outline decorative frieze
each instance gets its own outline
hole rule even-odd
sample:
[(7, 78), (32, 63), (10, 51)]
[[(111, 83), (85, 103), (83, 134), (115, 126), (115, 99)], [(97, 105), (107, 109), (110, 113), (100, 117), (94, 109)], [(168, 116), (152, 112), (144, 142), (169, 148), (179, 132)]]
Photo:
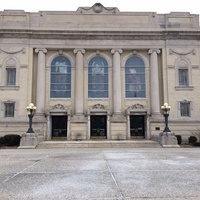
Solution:
[(25, 48), (19, 47), (13, 47), (11, 48), (0, 48), (0, 52), (3, 52), (7, 54), (16, 54), (22, 52), (24, 55), (26, 52)]
[(194, 49), (187, 49), (183, 48), (179, 48), (177, 49), (169, 49), (169, 54), (171, 55), (175, 54), (183, 56), (181, 55), (190, 55), (188, 54), (196, 55), (196, 50)]
[(104, 105), (100, 104), (96, 104), (92, 106), (92, 109), (105, 109)]
[(61, 104), (57, 104), (51, 107), (53, 108), (51, 109), (56, 110), (54, 109), (64, 110), (65, 108), (65, 106)]

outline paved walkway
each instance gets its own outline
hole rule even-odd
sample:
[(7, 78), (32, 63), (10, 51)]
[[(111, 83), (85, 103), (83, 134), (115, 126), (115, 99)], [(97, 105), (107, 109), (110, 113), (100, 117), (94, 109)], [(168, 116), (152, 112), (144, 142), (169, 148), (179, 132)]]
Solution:
[(200, 148), (194, 148), (133, 148), (66, 148), (64, 149), (0, 149), (0, 200), (7, 200), (79, 200), (135, 200), (139, 199), (146, 200), (183, 200), (187, 199), (200, 200)]

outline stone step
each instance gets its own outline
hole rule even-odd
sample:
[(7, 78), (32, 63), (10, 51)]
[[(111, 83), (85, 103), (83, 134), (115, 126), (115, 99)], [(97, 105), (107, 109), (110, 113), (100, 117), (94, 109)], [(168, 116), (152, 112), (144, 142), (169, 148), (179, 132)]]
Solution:
[(157, 142), (150, 140), (130, 140), (124, 141), (126, 140), (121, 141), (109, 140), (89, 140), (87, 141), (44, 141), (38, 144), (36, 148), (44, 149), (47, 148), (161, 148), (161, 145)]

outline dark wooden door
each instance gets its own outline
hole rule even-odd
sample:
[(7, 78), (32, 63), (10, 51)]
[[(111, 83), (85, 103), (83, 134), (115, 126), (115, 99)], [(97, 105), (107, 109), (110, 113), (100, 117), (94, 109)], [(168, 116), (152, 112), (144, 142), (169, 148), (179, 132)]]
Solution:
[(94, 115), (96, 116), (91, 116), (91, 122), (90, 120), (91, 124), (90, 123), (91, 130), (90, 130), (91, 132), (91, 139), (106, 139), (107, 137), (107, 116), (103, 115)]
[(145, 138), (145, 134), (144, 121), (144, 116), (142, 115), (131, 115), (130, 118), (130, 132), (131, 138), (136, 139), (141, 139)]
[(57, 139), (61, 138), (60, 139), (68, 137), (67, 136), (67, 116), (52, 116), (52, 139)]

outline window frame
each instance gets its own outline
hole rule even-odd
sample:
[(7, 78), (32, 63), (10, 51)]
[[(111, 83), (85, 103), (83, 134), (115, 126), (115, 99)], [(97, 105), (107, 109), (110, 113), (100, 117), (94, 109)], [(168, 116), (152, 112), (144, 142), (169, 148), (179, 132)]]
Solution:
[[(193, 111), (192, 106), (192, 102), (187, 100), (183, 100), (178, 102), (178, 106), (179, 114), (180, 118), (191, 118), (192, 116), (192, 109)], [(185, 112), (188, 114), (184, 115), (186, 114), (182, 114), (182, 110), (184, 109), (188, 110)], [(187, 105), (187, 108), (182, 107), (184, 106)]]
[[(96, 99), (100, 98), (101, 99), (105, 99), (109, 98), (109, 68), (107, 59), (100, 55), (96, 55), (90, 59), (88, 63), (88, 81), (87, 85), (88, 89), (87, 93), (88, 99)], [(96, 68), (97, 67), (90, 65), (95, 62), (95, 59), (99, 59), (106, 65), (101, 65)], [(101, 78), (103, 82), (101, 83), (93, 82), (92, 79), (94, 80), (96, 78), (92, 76), (94, 72), (94, 76), (101, 76)], [(102, 94), (104, 95), (94, 96), (92, 94), (97, 94), (95, 93)], [(102, 90), (101, 88), (100, 90), (99, 86), (103, 86)], [(90, 88), (99, 88), (95, 90)], [(99, 62), (98, 60), (96, 61)]]
[(15, 116), (15, 102), (9, 102), (11, 101), (7, 102), (4, 102), (4, 117), (7, 118), (14, 118)]
[(180, 68), (178, 69), (179, 83), (179, 87), (188, 87), (189, 85), (188, 70), (189, 69), (184, 68)]
[[(51, 99), (70, 99), (72, 95), (72, 64), (70, 60), (67, 56), (63, 55), (56, 55), (52, 60), (50, 64), (50, 86), (49, 84), (50, 90), (50, 94), (49, 94)], [(53, 62), (55, 62), (57, 58), (58, 60), (60, 56), (67, 63), (66, 65), (66, 69), (64, 69), (62, 65), (54, 66), (53, 65)], [(65, 94), (67, 95), (53, 96), (52, 94), (53, 90), (55, 92), (59, 92), (59, 91), (67, 93)], [(60, 83), (58, 82), (52, 82), (52, 78), (53, 76), (57, 77), (63, 80), (64, 81)], [(56, 71), (56, 68), (58, 68), (58, 70), (62, 69), (67, 70), (66, 72), (52, 71), (54, 67)], [(61, 88), (63, 87), (67, 89), (54, 90), (51, 88), (56, 87)], [(65, 81), (66, 78), (66, 83)]]
[[(6, 69), (6, 86), (16, 86), (16, 70), (17, 72), (16, 67), (13, 67), (7, 66)], [(12, 72), (13, 73), (14, 72), (14, 77), (10, 77), (13, 76)], [(11, 79), (14, 79), (12, 82)]]
[[(144, 59), (137, 55), (133, 55), (127, 59), (124, 66), (125, 66), (125, 98), (128, 99), (133, 99), (146, 98), (147, 96), (146, 76), (146, 67)], [(133, 58), (137, 58), (141, 64), (142, 65), (134, 64), (132, 65), (134, 66), (129, 67), (127, 63), (128, 62), (132, 62), (128, 60), (135, 59)], [(129, 96), (128, 97), (127, 92), (131, 93), (129, 92), (131, 91), (127, 89), (129, 87), (130, 90), (131, 87), (131, 85), (133, 89), (136, 85), (137, 86), (140, 88), (138, 89), (131, 90), (134, 91), (134, 96)], [(135, 83), (137, 84), (131, 83), (129, 83), (128, 78), (131, 74), (132, 76), (133, 80), (135, 76), (135, 82), (137, 82), (137, 79), (140, 80), (140, 83)], [(139, 95), (138, 97), (138, 94), (142, 94), (143, 92), (143, 95)], [(140, 71), (141, 67), (143, 69)], [(137, 78), (141, 76), (141, 78)], [(136, 74), (136, 76), (133, 75)]]

